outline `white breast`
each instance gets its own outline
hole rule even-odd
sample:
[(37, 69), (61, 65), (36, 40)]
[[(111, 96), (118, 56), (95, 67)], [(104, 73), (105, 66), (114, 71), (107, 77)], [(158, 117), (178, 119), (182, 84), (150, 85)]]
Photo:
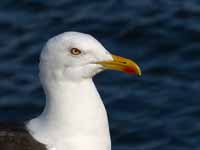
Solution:
[(28, 125), (28, 128), (31, 132), (34, 138), (43, 143), (48, 145), (49, 149), (64, 150), (81, 150), (85, 149), (90, 150), (110, 150), (111, 146), (109, 130), (107, 115), (105, 108), (99, 95), (94, 85), (92, 80), (85, 80), (79, 83), (64, 83), (60, 84), (48, 83), (48, 87), (52, 87), (47, 90), (46, 93), (49, 93), (46, 106), (44, 112), (37, 118), (30, 121)]

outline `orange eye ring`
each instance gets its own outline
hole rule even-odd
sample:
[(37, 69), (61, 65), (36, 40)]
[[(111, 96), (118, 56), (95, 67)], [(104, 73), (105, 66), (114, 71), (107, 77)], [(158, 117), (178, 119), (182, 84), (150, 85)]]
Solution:
[(81, 53), (81, 51), (80, 50), (76, 48), (73, 48), (70, 50), (71, 54), (76, 55), (82, 54)]

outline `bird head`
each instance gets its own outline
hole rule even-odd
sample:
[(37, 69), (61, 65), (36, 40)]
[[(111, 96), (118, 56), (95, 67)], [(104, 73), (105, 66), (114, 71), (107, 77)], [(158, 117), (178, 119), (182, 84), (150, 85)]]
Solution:
[(114, 55), (104, 48), (100, 42), (90, 35), (82, 33), (74, 32), (65, 32), (50, 39), (45, 46), (42, 52), (40, 59), (40, 72), (51, 74), (53, 76), (57, 79), (63, 79), (78, 80), (86, 78), (91, 78), (98, 73), (104, 70), (108, 69), (121, 71), (134, 74), (141, 75), (141, 71), (138, 65), (133, 61), (129, 59)]

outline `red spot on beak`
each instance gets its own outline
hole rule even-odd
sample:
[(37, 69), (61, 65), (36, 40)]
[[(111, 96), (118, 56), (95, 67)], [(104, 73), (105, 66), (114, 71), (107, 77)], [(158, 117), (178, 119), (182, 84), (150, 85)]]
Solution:
[(123, 71), (129, 74), (133, 74), (137, 72), (132, 68), (131, 67), (127, 67), (123, 69)]

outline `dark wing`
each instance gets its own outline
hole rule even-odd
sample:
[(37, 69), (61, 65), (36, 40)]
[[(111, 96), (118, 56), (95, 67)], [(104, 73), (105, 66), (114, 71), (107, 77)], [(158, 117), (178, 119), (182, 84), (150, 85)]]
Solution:
[(0, 124), (0, 150), (47, 150), (46, 146), (43, 144), (35, 140), (29, 133), (26, 129), (24, 125), (22, 124)]

